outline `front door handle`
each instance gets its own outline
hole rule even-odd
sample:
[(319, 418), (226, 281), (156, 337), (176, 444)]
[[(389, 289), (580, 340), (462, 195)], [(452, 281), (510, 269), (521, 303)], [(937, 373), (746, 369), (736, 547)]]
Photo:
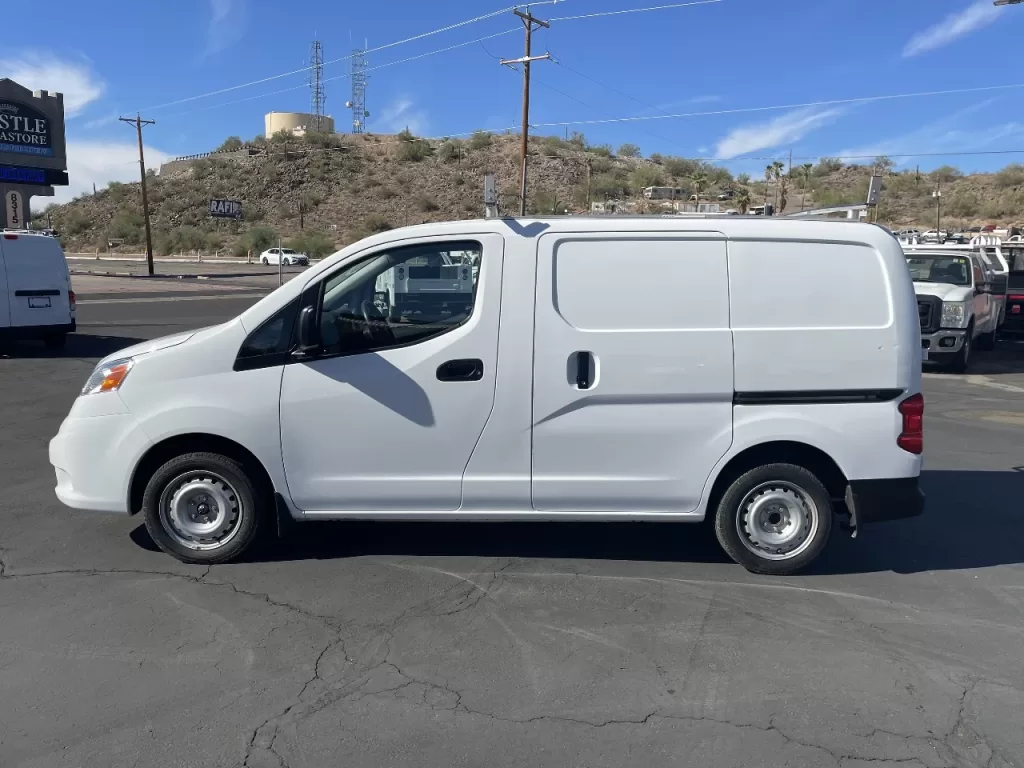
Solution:
[(479, 359), (457, 359), (445, 362), (438, 367), (436, 373), (438, 381), (457, 382), (477, 381), (483, 379), (483, 361)]

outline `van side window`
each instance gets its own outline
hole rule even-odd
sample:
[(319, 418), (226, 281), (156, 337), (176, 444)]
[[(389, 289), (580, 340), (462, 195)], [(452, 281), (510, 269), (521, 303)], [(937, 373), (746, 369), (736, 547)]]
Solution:
[(320, 327), (323, 355), (351, 355), (413, 344), (435, 337), (462, 324), (472, 315), (482, 254), (481, 243), (473, 241), (456, 241), (403, 247), (377, 253), (341, 270), (326, 280), (321, 307)]
[(236, 359), (234, 369), (238, 371), (280, 365), (284, 363), (291, 348), (294, 323), (300, 299), (296, 298), (264, 322), (246, 338), (239, 350)]

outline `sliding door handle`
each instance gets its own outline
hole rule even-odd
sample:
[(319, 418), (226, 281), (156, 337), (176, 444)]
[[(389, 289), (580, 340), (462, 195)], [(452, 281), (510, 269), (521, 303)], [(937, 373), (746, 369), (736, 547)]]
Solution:
[(581, 390), (585, 390), (589, 389), (592, 383), (591, 378), (592, 363), (593, 357), (589, 352), (581, 351), (576, 353), (577, 371), (576, 380), (577, 388)]
[(483, 377), (484, 364), (481, 359), (458, 359), (445, 362), (438, 367), (436, 373), (438, 381), (455, 382), (480, 381)]

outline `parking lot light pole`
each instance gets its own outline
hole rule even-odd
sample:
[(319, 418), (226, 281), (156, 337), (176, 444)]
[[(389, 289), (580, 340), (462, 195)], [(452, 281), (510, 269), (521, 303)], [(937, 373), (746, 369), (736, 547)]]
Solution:
[(941, 189), (938, 185), (932, 195), (936, 202), (936, 236), (938, 237), (941, 230)]

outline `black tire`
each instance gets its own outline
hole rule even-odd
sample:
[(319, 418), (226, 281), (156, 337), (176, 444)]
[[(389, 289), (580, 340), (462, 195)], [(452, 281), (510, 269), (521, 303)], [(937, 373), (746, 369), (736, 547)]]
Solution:
[(68, 334), (64, 333), (46, 335), (43, 340), (46, 349), (53, 350), (59, 350), (65, 348)]
[(269, 265), (269, 261), (268, 258), (264, 257), (262, 259), (262, 264), (265, 265)]
[[(749, 470), (733, 481), (722, 496), (715, 512), (715, 530), (719, 543), (731, 559), (753, 573), (771, 575), (785, 575), (797, 572), (808, 566), (824, 549), (831, 533), (834, 515), (830, 497), (825, 487), (815, 475), (805, 468), (796, 465), (779, 463), (766, 465)], [(792, 549), (792, 554), (778, 552), (773, 554), (767, 549), (761, 550), (752, 536), (740, 533), (740, 528), (752, 521), (745, 517), (743, 509), (753, 505), (751, 494), (776, 494), (780, 492), (793, 500), (806, 518), (804, 525), (797, 528), (807, 532)]]
[(953, 372), (962, 374), (967, 372), (971, 362), (971, 353), (973, 345), (973, 328), (968, 328), (965, 337), (964, 342), (959, 351), (955, 354), (948, 368)]
[(990, 351), (995, 350), (997, 338), (997, 331), (993, 330), (992, 332), (979, 336), (976, 343), (979, 350), (986, 351)]
[[(257, 539), (269, 520), (272, 505), (270, 489), (263, 488), (256, 475), (234, 459), (215, 453), (197, 452), (178, 456), (163, 464), (151, 477), (144, 492), (142, 507), (146, 528), (154, 542), (165, 552), (182, 562), (194, 564), (214, 564), (228, 562), (239, 558)], [(205, 481), (216, 487), (218, 479), (225, 481), (223, 495), (233, 506), (235, 521), (224, 535), (224, 544), (194, 538), (190, 546), (183, 540), (189, 538), (185, 531), (176, 529), (168, 510), (175, 486), (192, 485), (200, 489)], [(203, 479), (204, 475), (211, 475), (209, 481)]]

